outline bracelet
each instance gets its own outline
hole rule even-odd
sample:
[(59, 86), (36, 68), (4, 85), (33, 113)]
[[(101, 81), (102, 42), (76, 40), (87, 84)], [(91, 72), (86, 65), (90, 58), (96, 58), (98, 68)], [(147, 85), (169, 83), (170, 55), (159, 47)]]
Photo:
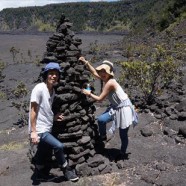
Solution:
[(86, 65), (90, 62), (86, 61), (85, 64)]

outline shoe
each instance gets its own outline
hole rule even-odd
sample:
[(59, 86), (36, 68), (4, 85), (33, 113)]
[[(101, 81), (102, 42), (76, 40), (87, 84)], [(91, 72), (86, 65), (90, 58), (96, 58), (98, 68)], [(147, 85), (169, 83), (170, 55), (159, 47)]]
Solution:
[(116, 156), (115, 161), (116, 162), (121, 160), (125, 161), (123, 160), (128, 160), (129, 158), (127, 153), (121, 153), (121, 152)]
[(75, 171), (73, 171), (68, 165), (66, 168), (65, 167), (63, 172), (65, 177), (67, 181), (71, 181), (74, 182), (79, 180), (79, 178), (76, 174)]
[(104, 143), (108, 142), (112, 139), (113, 135), (109, 133), (108, 134), (104, 136), (100, 136), (100, 140), (104, 142)]
[(39, 181), (43, 181), (47, 182), (48, 181), (52, 181), (58, 177), (54, 175), (49, 173), (48, 169), (42, 168), (44, 169), (39, 170), (37, 169), (35, 170), (36, 174), (36, 180)]
[(102, 142), (107, 140), (107, 136), (105, 134), (104, 136), (100, 136), (100, 141)]

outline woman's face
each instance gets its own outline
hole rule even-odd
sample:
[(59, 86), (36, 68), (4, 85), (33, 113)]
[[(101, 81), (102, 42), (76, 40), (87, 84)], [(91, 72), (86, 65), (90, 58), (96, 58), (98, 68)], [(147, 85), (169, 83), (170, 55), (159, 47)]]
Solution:
[(106, 82), (110, 79), (110, 75), (107, 73), (106, 72), (104, 69), (102, 69), (98, 71), (98, 74), (103, 81)]
[(59, 72), (56, 70), (49, 70), (47, 76), (47, 83), (53, 85), (54, 85), (58, 82), (59, 76)]

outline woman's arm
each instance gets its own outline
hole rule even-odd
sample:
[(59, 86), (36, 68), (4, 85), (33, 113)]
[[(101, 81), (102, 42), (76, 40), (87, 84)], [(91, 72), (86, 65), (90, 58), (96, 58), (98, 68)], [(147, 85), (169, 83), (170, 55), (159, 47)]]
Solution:
[(96, 78), (100, 79), (100, 77), (94, 67), (86, 60), (85, 59), (84, 57), (80, 57), (79, 60), (80, 62), (81, 60), (84, 64), (85, 65), (87, 66), (89, 70)]
[(36, 130), (36, 121), (38, 109), (38, 104), (35, 102), (31, 102), (31, 109), (30, 116), (31, 130), (31, 137), (32, 143), (36, 144), (40, 141), (39, 140)]
[(115, 90), (115, 85), (112, 81), (108, 81), (105, 85), (103, 89), (103, 90), (99, 96), (96, 95), (91, 93), (91, 91), (84, 89), (82, 91), (84, 94), (92, 98), (97, 101), (103, 101), (109, 93), (110, 92)]

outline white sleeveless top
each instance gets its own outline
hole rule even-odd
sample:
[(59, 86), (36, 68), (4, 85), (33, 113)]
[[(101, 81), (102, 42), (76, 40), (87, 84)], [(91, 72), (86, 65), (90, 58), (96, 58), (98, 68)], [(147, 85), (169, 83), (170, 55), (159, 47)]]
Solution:
[(124, 91), (120, 85), (118, 84), (115, 79), (111, 79), (111, 81), (115, 81), (117, 84), (117, 88), (116, 91), (111, 92), (109, 93), (108, 98), (110, 102), (113, 106), (116, 106), (120, 104), (120, 103), (128, 98), (128, 96)]
[[(124, 129), (128, 127), (132, 124), (133, 124), (133, 118), (132, 111), (130, 106), (122, 107), (115, 110), (115, 119), (116, 127), (119, 128), (119, 127), (123, 129)], [(113, 91), (109, 93), (108, 98), (112, 106), (116, 107), (117, 106), (123, 101), (128, 99), (128, 96), (124, 91), (120, 85), (116, 82), (117, 84), (117, 86), (116, 91)], [(115, 79), (112, 79), (112, 81), (116, 81)]]

